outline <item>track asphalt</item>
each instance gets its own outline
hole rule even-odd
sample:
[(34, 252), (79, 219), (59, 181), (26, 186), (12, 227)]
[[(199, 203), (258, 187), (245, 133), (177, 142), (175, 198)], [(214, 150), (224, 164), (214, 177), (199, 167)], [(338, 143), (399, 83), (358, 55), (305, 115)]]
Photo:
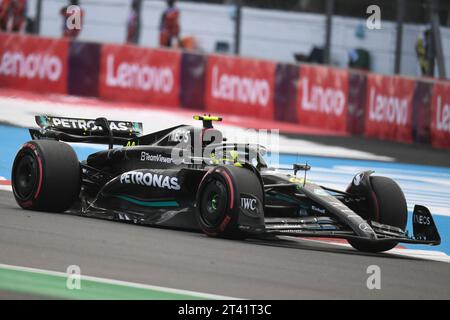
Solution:
[[(449, 299), (448, 280), (450, 276), (450, 269), (447, 263), (428, 261), (385, 254), (362, 254), (350, 248), (334, 246), (306, 241), (291, 242), (282, 240), (275, 242), (256, 240), (238, 241), (210, 238), (200, 233), (140, 226), (63, 214), (24, 211), (17, 207), (11, 192), (0, 191), (0, 233), (1, 263), (64, 272), (69, 265), (78, 265), (83, 275), (99, 277), (240, 298), (271, 299), (428, 299)], [(367, 269), (369, 265), (378, 265), (381, 271), (381, 290), (368, 290), (366, 283), (368, 278)], [(0, 298), (18, 298), (17, 294), (10, 295), (4, 290)]]

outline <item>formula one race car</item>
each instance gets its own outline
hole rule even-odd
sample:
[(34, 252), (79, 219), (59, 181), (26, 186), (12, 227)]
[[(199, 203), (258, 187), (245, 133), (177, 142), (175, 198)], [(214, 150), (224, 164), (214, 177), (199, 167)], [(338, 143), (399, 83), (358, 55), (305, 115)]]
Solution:
[[(413, 237), (405, 231), (408, 215), (405, 197), (399, 186), (392, 179), (372, 175), (373, 171), (367, 171), (356, 174), (345, 192), (318, 185), (297, 176), (298, 171), (305, 172), (311, 168), (306, 164), (294, 164), (292, 174), (286, 174), (267, 166), (265, 159), (265, 148), (259, 145), (227, 143), (221, 132), (213, 127), (212, 122), (222, 118), (207, 116), (194, 116), (203, 122), (203, 128), (181, 125), (142, 136), (142, 123), (115, 121), (99, 118), (95, 120), (36, 116), (36, 121), (40, 129), (29, 129), (33, 140), (22, 145), (15, 158), (12, 170), (12, 186), (16, 201), (24, 209), (55, 212), (63, 212), (69, 209), (78, 211), (82, 215), (153, 225), (201, 230), (209, 236), (235, 238), (290, 236), (344, 238), (356, 249), (369, 252), (388, 251), (399, 242), (438, 245), (441, 240), (428, 208), (416, 204), (413, 214)], [(60, 141), (108, 144), (110, 148), (92, 154), (84, 161), (79, 162), (76, 154), (70, 145)]]

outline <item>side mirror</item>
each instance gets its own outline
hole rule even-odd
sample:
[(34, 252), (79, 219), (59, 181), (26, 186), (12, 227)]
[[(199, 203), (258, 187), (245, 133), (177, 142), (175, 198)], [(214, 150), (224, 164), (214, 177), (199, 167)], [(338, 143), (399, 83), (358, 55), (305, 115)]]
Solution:
[(306, 163), (307, 164), (293, 164), (294, 175), (296, 175), (298, 171), (305, 171), (305, 172), (310, 170), (311, 168), (311, 166)]

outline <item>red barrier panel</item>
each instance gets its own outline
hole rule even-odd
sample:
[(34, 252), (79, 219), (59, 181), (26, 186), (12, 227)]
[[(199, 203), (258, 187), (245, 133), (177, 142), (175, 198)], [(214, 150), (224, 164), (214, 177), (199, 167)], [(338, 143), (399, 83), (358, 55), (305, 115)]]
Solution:
[(412, 142), (412, 105), (415, 86), (415, 81), (410, 79), (395, 77), (384, 76), (375, 74), (369, 74), (367, 80), (365, 130), (365, 136), (410, 143)]
[(224, 113), (229, 113), (237, 115), (251, 116), (268, 119), (273, 119), (274, 109), (273, 105), (274, 85), (275, 63), (266, 61), (259, 60), (238, 58), (227, 56), (220, 56), (212, 55), (208, 57), (206, 81), (206, 90), (205, 95), (206, 109), (211, 112)]
[(181, 54), (179, 51), (148, 49), (125, 45), (102, 45), (101, 56), (99, 90), (100, 97), (115, 100), (148, 103), (164, 106), (179, 106), (180, 102), (179, 95), (180, 90), (179, 81)]
[(432, 97), (432, 104), (431, 111), (432, 115), (431, 120), (431, 142), (433, 147), (450, 148), (450, 84), (442, 83), (435, 83), (434, 85)]
[(347, 132), (347, 111), (348, 81), (348, 74), (347, 70), (343, 70), (320, 66), (301, 65), (300, 70), (300, 79), (298, 83), (298, 93), (299, 110), (297, 114), (299, 123), (303, 125), (320, 127), (321, 128), (343, 132)]
[(68, 41), (4, 33), (0, 33), (0, 86), (50, 93), (67, 93), (67, 67), (68, 45)]

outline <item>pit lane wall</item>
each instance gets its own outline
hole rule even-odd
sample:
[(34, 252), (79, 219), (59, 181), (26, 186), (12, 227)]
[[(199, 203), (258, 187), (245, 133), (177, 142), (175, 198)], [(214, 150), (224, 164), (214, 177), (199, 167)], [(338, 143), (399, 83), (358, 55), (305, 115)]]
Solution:
[(427, 79), (390, 76), (308, 64), (295, 65), (263, 60), (222, 55), (204, 55), (173, 50), (145, 48), (127, 45), (72, 42), (66, 40), (0, 33), (0, 86), (40, 92), (96, 97), (112, 100), (134, 102), (176, 109), (181, 108), (200, 110), (210, 113), (249, 116), (260, 119), (281, 121), (339, 132), (407, 143), (418, 142), (428, 144), (438, 148), (450, 148), (450, 83)]

